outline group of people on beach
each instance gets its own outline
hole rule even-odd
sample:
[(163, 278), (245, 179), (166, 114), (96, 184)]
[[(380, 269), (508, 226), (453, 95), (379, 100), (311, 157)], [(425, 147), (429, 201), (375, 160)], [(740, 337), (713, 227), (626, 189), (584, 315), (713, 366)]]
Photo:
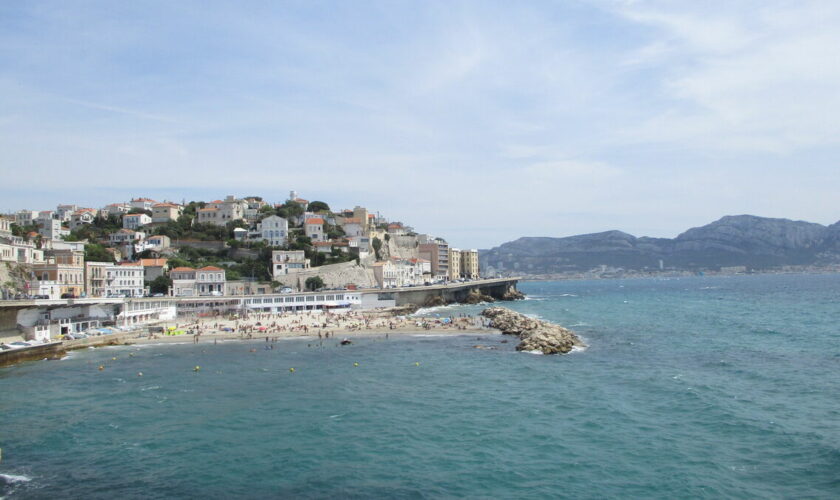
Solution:
[(317, 335), (321, 339), (331, 338), (336, 332), (384, 333), (397, 330), (409, 331), (424, 330), (450, 330), (460, 331), (485, 329), (488, 325), (485, 318), (464, 313), (446, 317), (426, 317), (394, 316), (378, 311), (352, 311), (339, 313), (316, 311), (298, 312), (233, 314), (227, 316), (217, 315), (210, 317), (196, 316), (185, 318), (186, 322), (174, 325), (175, 329), (192, 335), (194, 343), (198, 343), (202, 335), (211, 335), (215, 337), (250, 339), (263, 336), (267, 338)]

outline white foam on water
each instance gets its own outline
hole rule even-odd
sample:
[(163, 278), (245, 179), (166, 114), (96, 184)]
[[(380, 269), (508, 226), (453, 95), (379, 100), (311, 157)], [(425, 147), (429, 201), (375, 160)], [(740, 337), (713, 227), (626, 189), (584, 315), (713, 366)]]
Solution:
[(569, 293), (564, 293), (559, 295), (561, 297), (578, 297), (578, 295)]
[(569, 354), (579, 352), (583, 352), (587, 350), (588, 348), (588, 346), (573, 346)]
[(31, 478), (23, 475), (7, 474), (0, 474), (0, 479), (1, 477), (6, 484), (22, 483), (31, 481)]
[(160, 389), (160, 386), (154, 385), (156, 386), (151, 386), (142, 388), (139, 390), (144, 391), (149, 391), (156, 390)]
[(535, 349), (536, 350), (522, 351), (520, 352), (536, 355), (543, 355), (543, 352)]

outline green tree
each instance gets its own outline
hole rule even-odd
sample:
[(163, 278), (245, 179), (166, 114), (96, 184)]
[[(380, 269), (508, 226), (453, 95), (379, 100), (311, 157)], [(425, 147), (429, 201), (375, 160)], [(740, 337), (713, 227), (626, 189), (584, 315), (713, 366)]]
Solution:
[(114, 256), (112, 253), (107, 251), (103, 245), (95, 243), (90, 243), (85, 245), (84, 250), (84, 257), (85, 261), (106, 262), (115, 262)]
[(380, 260), (381, 256), (380, 251), (382, 246), (382, 242), (378, 237), (374, 237), (371, 243), (374, 249), (375, 253), (376, 260)]
[(320, 201), (313, 201), (308, 204), (308, 209), (310, 212), (329, 211), (330, 209), (327, 203)]
[(305, 286), (307, 290), (314, 291), (324, 287), (324, 282), (320, 276), (313, 276), (315, 277), (310, 277), (305, 280)]
[(166, 275), (161, 275), (156, 278), (150, 282), (150, 293), (159, 293), (168, 294), (169, 289), (172, 285), (172, 281), (170, 277)]

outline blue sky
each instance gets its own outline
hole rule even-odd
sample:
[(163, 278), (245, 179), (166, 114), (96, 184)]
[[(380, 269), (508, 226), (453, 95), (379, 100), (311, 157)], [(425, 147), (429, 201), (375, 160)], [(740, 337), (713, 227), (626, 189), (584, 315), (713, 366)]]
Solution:
[(617, 229), (640, 235), (669, 237), (725, 215), (746, 213), (830, 223), (840, 220), (840, 52), (840, 1), (763, 1), (715, 2), (573, 0), (550, 2), (432, 1), (334, 2), (152, 2), (40, 1), (0, 2), (0, 210), (47, 209), (68, 201), (95, 207), (137, 196), (180, 201), (257, 194), (281, 202), (292, 188), (309, 200), (323, 199), (336, 209), (361, 204), (422, 231), (444, 236), (455, 246), (488, 248), (521, 236), (558, 236)]

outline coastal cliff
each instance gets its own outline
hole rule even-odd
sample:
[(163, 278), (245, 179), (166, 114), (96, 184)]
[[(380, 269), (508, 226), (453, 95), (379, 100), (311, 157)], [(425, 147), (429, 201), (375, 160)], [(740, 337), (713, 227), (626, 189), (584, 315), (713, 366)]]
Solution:
[(521, 341), (515, 348), (520, 351), (538, 351), (544, 354), (565, 354), (569, 352), (575, 347), (587, 347), (573, 331), (546, 321), (534, 319), (527, 316), (502, 307), (491, 307), (482, 311), (482, 316), (492, 319), (492, 326), (498, 329), (504, 334), (517, 335)]

